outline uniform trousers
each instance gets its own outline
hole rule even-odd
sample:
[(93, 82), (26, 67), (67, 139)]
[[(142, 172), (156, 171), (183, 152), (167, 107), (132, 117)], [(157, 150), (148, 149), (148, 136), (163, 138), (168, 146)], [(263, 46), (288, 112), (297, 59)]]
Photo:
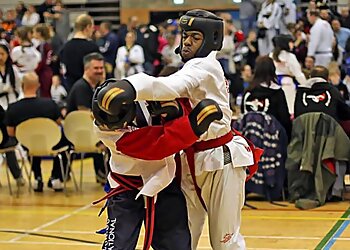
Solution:
[(234, 167), (232, 163), (226, 164), (223, 169), (210, 172), (205, 171), (200, 175), (196, 177), (197, 183), (201, 190), (201, 194), (207, 209), (205, 210), (200, 201), (195, 190), (190, 172), (184, 159), (182, 159), (182, 188), (186, 198), (189, 217), (189, 223), (192, 240), (192, 249), (196, 250), (198, 243), (205, 221), (206, 214), (208, 216), (210, 244), (213, 250), (227, 250), (246, 249), (244, 239), (240, 233), (241, 217), (241, 210), (244, 206), (245, 194), (245, 185), (246, 173), (244, 167)]
[[(155, 218), (152, 245), (153, 250), (191, 250), (191, 238), (188, 223), (186, 204), (185, 199), (177, 182), (173, 181), (170, 185), (160, 192), (157, 196), (155, 207)], [(141, 195), (137, 200), (135, 198), (139, 190), (131, 190), (115, 195), (108, 200), (107, 210), (108, 214), (106, 238), (102, 247), (103, 250), (135, 250), (139, 236), (141, 227), (145, 217), (145, 204), (144, 199)]]

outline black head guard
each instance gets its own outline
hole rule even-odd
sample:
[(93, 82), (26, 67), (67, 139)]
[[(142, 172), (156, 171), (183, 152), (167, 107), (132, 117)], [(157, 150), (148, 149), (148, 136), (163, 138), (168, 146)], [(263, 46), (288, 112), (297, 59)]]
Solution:
[[(206, 57), (212, 51), (217, 51), (222, 48), (223, 36), (223, 20), (214, 14), (210, 12), (205, 10), (196, 9), (187, 12), (180, 19), (180, 26), (183, 31), (199, 31), (203, 34), (204, 38), (202, 45), (196, 53), (195, 57)], [(175, 51), (181, 55), (182, 43), (181, 42), (179, 47)]]

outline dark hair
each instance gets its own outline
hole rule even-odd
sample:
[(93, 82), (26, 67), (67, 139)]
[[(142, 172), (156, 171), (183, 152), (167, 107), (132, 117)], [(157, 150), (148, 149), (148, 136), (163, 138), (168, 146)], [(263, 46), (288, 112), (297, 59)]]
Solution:
[(8, 72), (10, 81), (10, 83), (17, 98), (18, 94), (16, 91), (15, 81), (16, 83), (16, 81), (14, 72), (13, 67), (12, 61), (10, 55), (9, 49), (6, 45), (2, 44), (0, 44), (0, 48), (1, 48), (7, 53), (8, 57), (5, 63), (5, 72)]
[(319, 15), (319, 10), (315, 9), (309, 9), (307, 10), (310, 16), (314, 16), (318, 17)]
[(93, 60), (102, 61), (104, 61), (104, 57), (99, 53), (95, 52), (91, 53), (90, 53), (84, 56), (83, 61), (84, 66), (85, 66)]
[(269, 57), (267, 56), (261, 56), (256, 59), (256, 61), (253, 79), (249, 88), (250, 89), (252, 89), (257, 87), (262, 83), (266, 83), (269, 87), (272, 81), (273, 82), (277, 83), (277, 77), (275, 72), (276, 70), (273, 60)]
[(289, 42), (293, 42), (293, 38), (289, 35), (279, 35), (274, 37), (273, 37), (272, 41), (274, 46), (274, 48), (272, 56), (273, 60), (280, 63), (279, 56), (282, 50), (284, 50), (288, 52), (290, 52)]
[(328, 81), (329, 76), (329, 72), (327, 68), (323, 66), (318, 65), (311, 69), (310, 74), (310, 78), (318, 77), (322, 78), (327, 81)]

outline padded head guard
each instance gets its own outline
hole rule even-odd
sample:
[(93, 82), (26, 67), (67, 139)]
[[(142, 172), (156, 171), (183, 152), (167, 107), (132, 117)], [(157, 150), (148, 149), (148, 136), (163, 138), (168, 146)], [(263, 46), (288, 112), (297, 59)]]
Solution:
[(120, 108), (120, 112), (116, 115), (111, 115), (107, 113), (100, 108), (98, 104), (98, 100), (97, 98), (98, 94), (104, 87), (106, 85), (112, 81), (115, 81), (115, 79), (108, 79), (96, 89), (93, 96), (92, 105), (92, 111), (96, 121), (98, 125), (106, 125), (108, 128), (113, 130), (118, 129), (124, 128), (134, 120), (136, 115), (136, 106), (135, 102), (127, 103), (123, 103)]
[[(212, 51), (221, 50), (222, 46), (223, 38), (223, 20), (214, 14), (210, 12), (205, 10), (196, 9), (187, 12), (180, 19), (180, 26), (183, 31), (199, 31), (203, 34), (204, 38), (202, 45), (196, 53), (194, 57), (206, 57)], [(182, 41), (179, 46), (176, 50), (176, 53), (180, 53), (182, 48)]]

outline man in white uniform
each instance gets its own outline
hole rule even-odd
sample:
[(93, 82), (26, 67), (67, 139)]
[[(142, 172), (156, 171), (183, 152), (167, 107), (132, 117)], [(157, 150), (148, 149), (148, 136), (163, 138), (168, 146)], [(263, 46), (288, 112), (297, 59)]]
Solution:
[(309, 10), (307, 14), (308, 19), (312, 26), (310, 31), (310, 35), (308, 47), (308, 56), (315, 56), (315, 65), (320, 65), (325, 67), (329, 67), (328, 66), (332, 59), (332, 45), (334, 37), (334, 34), (330, 24), (326, 21), (319, 18), (319, 14), (318, 10)]
[(261, 10), (258, 15), (257, 23), (258, 31), (258, 43), (259, 51), (260, 55), (268, 55), (273, 49), (272, 38), (276, 35), (279, 28), (279, 24), (282, 14), (282, 10), (279, 4), (274, 0), (266, 0), (262, 5)]
[[(223, 71), (219, 63), (216, 59), (216, 51), (221, 50), (223, 38), (223, 23), (221, 19), (212, 13), (202, 10), (193, 10), (187, 12), (180, 20), (180, 26), (182, 30), (182, 41), (178, 50), (185, 64), (178, 72), (166, 77), (154, 77), (141, 73), (107, 84), (97, 97), (99, 107), (112, 115), (117, 115), (122, 104), (128, 99), (143, 100), (156, 100), (163, 101), (183, 97), (188, 98), (190, 107), (196, 106), (203, 98), (210, 98), (217, 102), (223, 113), (223, 118), (219, 121), (215, 121), (210, 125), (209, 130), (200, 137), (199, 141), (190, 147), (181, 154), (182, 172), (182, 188), (186, 198), (189, 217), (189, 223), (192, 239), (192, 248), (196, 250), (207, 213), (208, 217), (211, 247), (215, 250), (222, 250), (245, 249), (245, 242), (240, 233), (241, 213), (245, 198), (244, 189), (246, 176), (245, 167), (254, 164), (252, 149), (243, 137), (234, 135), (231, 131), (231, 125), (232, 113), (230, 109), (228, 87), (225, 80)], [(103, 98), (107, 92), (116, 92), (109, 99), (108, 108), (103, 103)]]

